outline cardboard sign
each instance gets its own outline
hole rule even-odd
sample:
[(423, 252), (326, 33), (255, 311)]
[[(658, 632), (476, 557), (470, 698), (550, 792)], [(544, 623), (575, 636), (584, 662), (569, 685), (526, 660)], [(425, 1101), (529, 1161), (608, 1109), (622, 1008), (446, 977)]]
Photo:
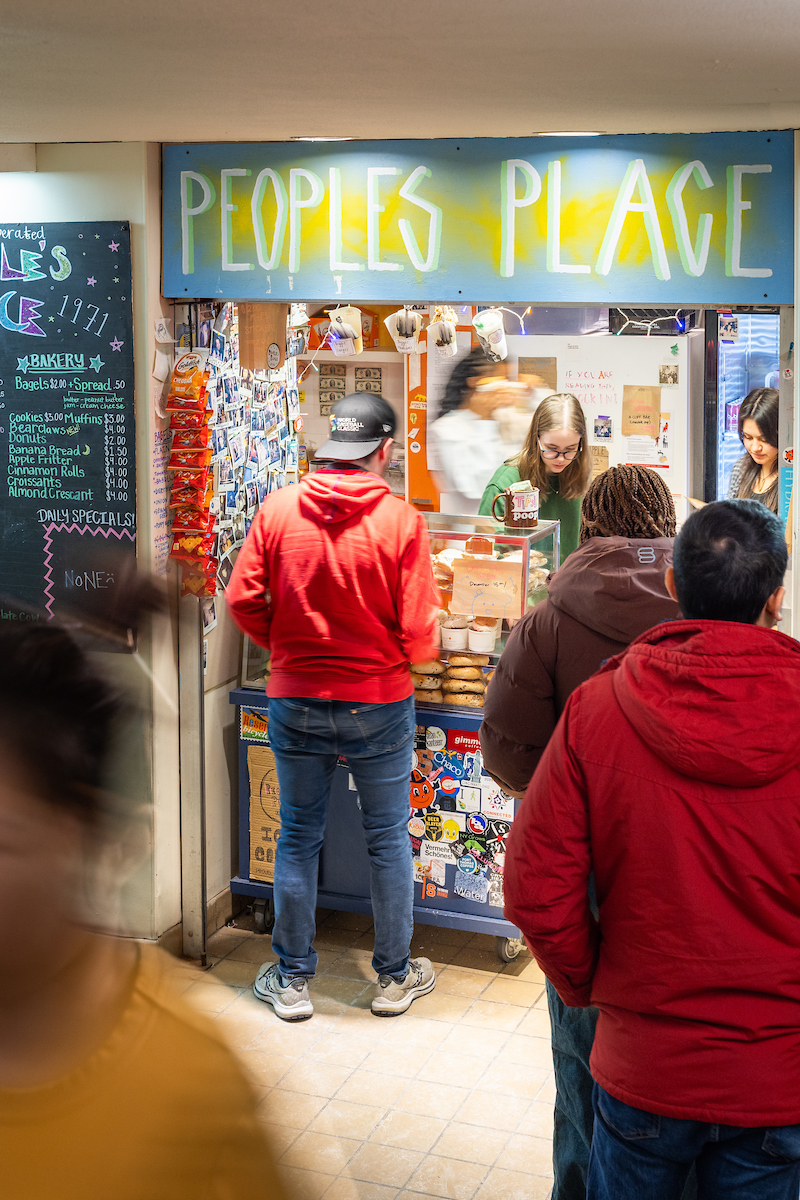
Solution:
[(524, 591), (522, 585), (522, 563), (517, 561), (504, 561), (464, 558), (453, 561), (453, 591), (450, 612), (466, 614), (470, 616), (485, 616), (506, 618), (520, 617), (523, 613)]
[(524, 376), (530, 377), (533, 386), (540, 388), (546, 388), (553, 393), (557, 393), (557, 357), (520, 357), (518, 361), (518, 375), (520, 379)]
[(609, 468), (609, 451), (608, 446), (590, 445), (592, 479), (596, 478), (603, 473)]
[(648, 436), (654, 438), (658, 438), (661, 408), (661, 388), (652, 386), (623, 385), (622, 432), (623, 436)]
[(275, 851), (280, 832), (280, 809), (277, 771), (273, 752), (267, 746), (248, 746), (247, 759), (250, 784), (250, 878), (272, 883), (274, 879)]

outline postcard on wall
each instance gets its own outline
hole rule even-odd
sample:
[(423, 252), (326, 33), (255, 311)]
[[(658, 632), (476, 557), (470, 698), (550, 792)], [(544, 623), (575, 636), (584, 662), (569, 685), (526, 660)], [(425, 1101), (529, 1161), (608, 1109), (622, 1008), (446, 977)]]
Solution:
[(662, 386), (677, 386), (679, 382), (679, 367), (677, 363), (668, 363), (659, 365), (659, 384)]
[(521, 381), (524, 375), (532, 386), (539, 388), (543, 387), (548, 389), (553, 393), (557, 392), (557, 357), (520, 357), (518, 361), (518, 377)]
[(623, 385), (622, 432), (623, 437), (640, 436), (654, 438), (658, 438), (661, 407), (661, 387)]
[(611, 416), (598, 415), (594, 418), (593, 427), (594, 439), (597, 441), (611, 441), (613, 437), (613, 424)]
[(609, 453), (608, 446), (602, 445), (590, 445), (591, 456), (592, 480), (609, 469)]

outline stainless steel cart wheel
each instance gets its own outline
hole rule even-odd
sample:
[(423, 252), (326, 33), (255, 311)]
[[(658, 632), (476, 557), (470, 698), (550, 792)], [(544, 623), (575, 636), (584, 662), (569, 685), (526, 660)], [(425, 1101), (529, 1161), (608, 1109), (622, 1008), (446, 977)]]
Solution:
[(275, 909), (273, 899), (267, 900), (255, 900), (253, 904), (253, 908), (255, 927), (256, 933), (265, 934), (271, 931), (274, 925), (275, 919)]
[(498, 936), (495, 940), (496, 950), (498, 957), (505, 962), (513, 962), (520, 954), (524, 948), (524, 941), (519, 938), (509, 938)]

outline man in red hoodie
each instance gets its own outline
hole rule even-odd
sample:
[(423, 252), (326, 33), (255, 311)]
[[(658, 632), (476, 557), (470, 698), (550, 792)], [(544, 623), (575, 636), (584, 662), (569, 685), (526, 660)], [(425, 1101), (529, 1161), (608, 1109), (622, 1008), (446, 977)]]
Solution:
[[(599, 1015), (592, 1056), (595, 1122), (587, 1188), (587, 1200), (678, 1200), (692, 1163), (696, 1162), (699, 1196), (741, 1200), (797, 1200), (800, 1178), (800, 645), (773, 629), (780, 617), (787, 552), (781, 523), (763, 504), (750, 500), (710, 504), (690, 517), (677, 539), (667, 583), (685, 618), (651, 628), (572, 694), (533, 778), (509, 839), (505, 867), (506, 916), (522, 929), (537, 959), (567, 1006), (597, 1006)], [(592, 918), (586, 888), (593, 872), (600, 920)]]
[(440, 601), (434, 585), (427, 532), (422, 516), (392, 492), (382, 477), (389, 461), (397, 419), (382, 396), (364, 393), (347, 396), (332, 408), (330, 440), (315, 455), (331, 465), (268, 497), (258, 512), (237, 560), (225, 599), (236, 623), (256, 642), (270, 650), (269, 737), (276, 760), (280, 790), (281, 831), (275, 860), (273, 945), (280, 962), (261, 966), (253, 987), (283, 1020), (305, 1019), (314, 1013), (307, 986), (319, 960), (314, 947), (318, 862), (325, 831), (326, 807), (337, 759), (344, 755), (356, 785), (370, 860), (375, 939), (372, 964), (379, 977), (372, 1012), (388, 1016), (401, 1013), (436, 984), (428, 959), (409, 960), (413, 903), (412, 857), (408, 831), (410, 769), (415, 721), (410, 664), (438, 654), (436, 612)]

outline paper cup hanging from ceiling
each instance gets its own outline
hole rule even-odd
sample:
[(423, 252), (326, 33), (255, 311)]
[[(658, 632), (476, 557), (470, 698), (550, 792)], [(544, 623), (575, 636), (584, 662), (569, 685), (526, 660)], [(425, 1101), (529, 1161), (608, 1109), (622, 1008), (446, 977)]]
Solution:
[(363, 350), (363, 343), (361, 313), (359, 309), (353, 306), (345, 306), (330, 312), (330, 346), (336, 356), (350, 356), (360, 354)]
[(428, 339), (429, 343), (433, 342), (440, 357), (448, 358), (456, 355), (458, 351), (455, 322), (448, 320), (441, 320), (433, 323), (428, 327)]
[(384, 320), (384, 324), (393, 340), (397, 349), (400, 353), (409, 354), (417, 352), (419, 335), (423, 318), (421, 313), (403, 308), (392, 314)]
[(499, 309), (488, 309), (480, 312), (473, 318), (472, 324), (476, 331), (482, 348), (488, 359), (493, 362), (504, 360), (507, 356), (508, 351), (503, 322), (502, 314)]

